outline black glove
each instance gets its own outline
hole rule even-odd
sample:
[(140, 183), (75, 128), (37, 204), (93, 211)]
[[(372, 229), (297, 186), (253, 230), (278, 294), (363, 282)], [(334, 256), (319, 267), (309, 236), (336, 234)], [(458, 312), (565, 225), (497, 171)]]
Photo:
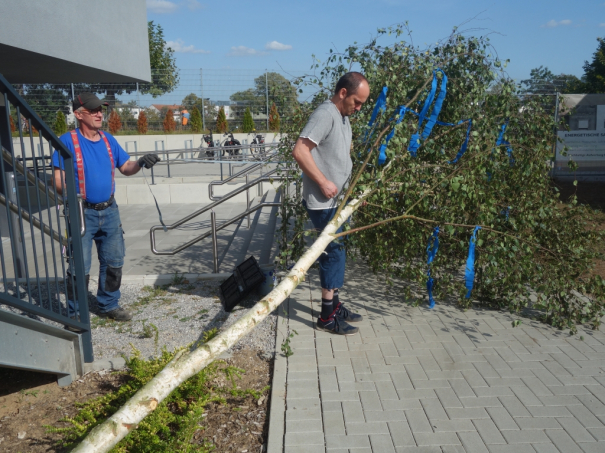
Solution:
[(140, 167), (150, 168), (154, 166), (157, 162), (161, 161), (161, 160), (157, 154), (147, 154), (143, 156), (137, 161), (137, 162)]

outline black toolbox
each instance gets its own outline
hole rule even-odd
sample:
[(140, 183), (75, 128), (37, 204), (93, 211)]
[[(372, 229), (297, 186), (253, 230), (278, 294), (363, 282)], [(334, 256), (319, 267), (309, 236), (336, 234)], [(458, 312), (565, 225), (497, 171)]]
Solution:
[(238, 266), (237, 266), (232, 275), (225, 280), (220, 286), (219, 296), (225, 311), (229, 312), (251, 292), (264, 281), (265, 277), (254, 256), (251, 256)]

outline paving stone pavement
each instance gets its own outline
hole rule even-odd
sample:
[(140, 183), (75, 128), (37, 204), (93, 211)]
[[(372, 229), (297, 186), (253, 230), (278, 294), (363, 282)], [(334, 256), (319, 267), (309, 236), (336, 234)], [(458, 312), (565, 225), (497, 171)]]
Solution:
[(396, 289), (387, 294), (382, 284), (361, 264), (349, 265), (341, 299), (364, 317), (358, 334), (345, 337), (317, 331), (313, 328), (321, 303), (318, 273), (313, 270), (280, 309), (283, 320), (278, 327), (284, 339), (288, 329), (297, 332), (290, 341), (293, 356), (277, 358), (276, 367), (283, 367), (283, 378), (286, 382), (282, 415), (278, 398), (272, 407), (270, 436), (283, 436), (278, 443), (269, 441), (269, 452), (304, 453), (432, 452), (513, 453), (586, 453), (605, 452), (605, 334), (583, 329), (575, 336), (529, 319), (513, 329), (511, 322), (519, 317), (503, 312), (482, 309), (463, 311), (451, 305), (439, 304), (432, 310), (407, 305)]

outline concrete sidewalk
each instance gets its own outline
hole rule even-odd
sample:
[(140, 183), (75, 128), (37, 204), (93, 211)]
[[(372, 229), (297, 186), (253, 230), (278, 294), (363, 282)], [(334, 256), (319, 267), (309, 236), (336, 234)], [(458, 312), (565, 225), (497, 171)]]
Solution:
[(290, 341), (294, 354), (286, 359), (283, 355), (276, 357), (270, 428), (269, 453), (280, 452), (380, 453), (397, 452), (542, 453), (605, 452), (605, 333), (581, 330), (575, 337), (525, 318), (521, 326), (512, 329), (511, 321), (516, 318), (506, 313), (488, 310), (463, 311), (453, 306), (438, 304), (434, 310), (410, 307), (393, 287), (390, 295), (363, 264), (349, 265), (341, 298), (350, 307), (365, 315), (358, 335), (343, 337), (313, 330), (321, 300), (318, 274), (313, 270), (280, 310), (283, 320), (278, 323), (278, 342), (284, 341), (288, 329), (297, 331)]

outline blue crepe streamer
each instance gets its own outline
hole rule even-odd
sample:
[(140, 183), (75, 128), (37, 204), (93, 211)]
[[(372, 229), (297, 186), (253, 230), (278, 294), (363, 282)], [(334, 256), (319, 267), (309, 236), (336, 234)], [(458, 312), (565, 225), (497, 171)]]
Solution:
[(481, 228), (480, 226), (476, 226), (474, 230), (470, 239), (469, 250), (466, 266), (465, 273), (465, 285), (468, 291), (466, 295), (467, 299), (471, 297), (471, 293), (473, 288), (475, 275), (475, 271), (474, 267), (475, 261), (475, 255), (476, 237), (477, 233)]
[(434, 259), (437, 253), (439, 244), (438, 233), (439, 235), (439, 228), (437, 225), (434, 229), (432, 234), (429, 239), (427, 247), (427, 274), (428, 278), (427, 283), (427, 290), (429, 298), (429, 308), (433, 309), (435, 305), (435, 301), (433, 297), (432, 291), (434, 284), (434, 282), (431, 276), (431, 270), (430, 266)]
[[(508, 120), (501, 126), (501, 130), (498, 138), (496, 142), (496, 146), (506, 145), (510, 145), (510, 143), (503, 138), (508, 125)], [(507, 146), (506, 150), (509, 158), (509, 164), (510, 166), (514, 166), (515, 161), (513, 157), (513, 151), (512, 147), (508, 146)]]

